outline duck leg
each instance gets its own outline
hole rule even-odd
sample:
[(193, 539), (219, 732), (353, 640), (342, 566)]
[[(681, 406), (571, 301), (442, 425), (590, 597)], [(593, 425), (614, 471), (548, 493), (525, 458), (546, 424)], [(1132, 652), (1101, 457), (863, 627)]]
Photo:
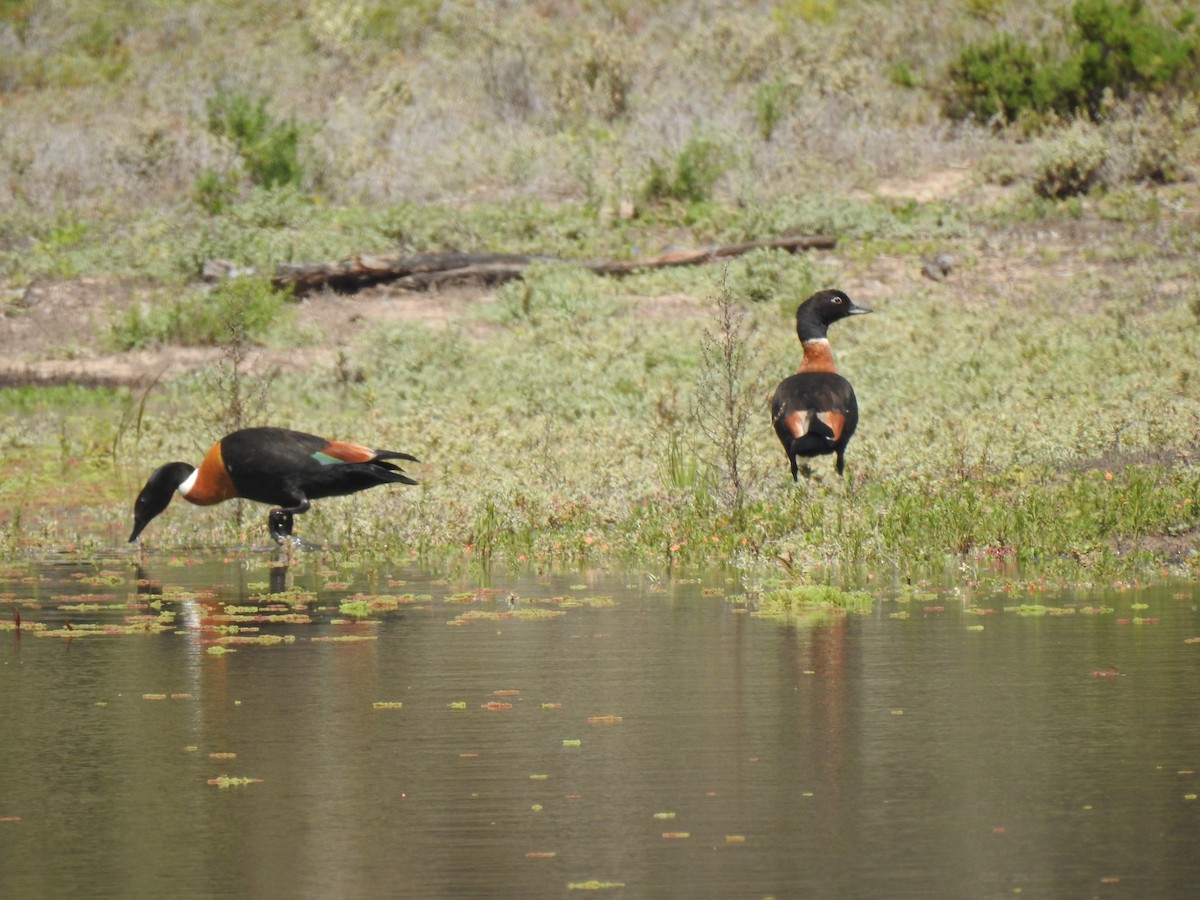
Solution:
[(271, 509), (269, 516), (269, 531), (277, 543), (282, 543), (286, 540), (291, 538), (294, 522), (294, 515), (306, 512), (310, 507), (310, 503), (307, 498), (300, 496), (294, 506)]
[(293, 513), (280, 509), (272, 509), (269, 514), (269, 530), (272, 537), (276, 542), (282, 544), (286, 540), (291, 537), (294, 523)]

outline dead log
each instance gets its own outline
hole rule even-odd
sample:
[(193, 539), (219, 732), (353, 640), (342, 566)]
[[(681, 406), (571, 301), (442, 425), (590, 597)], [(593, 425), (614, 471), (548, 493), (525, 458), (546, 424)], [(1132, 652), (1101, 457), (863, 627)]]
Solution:
[(360, 255), (332, 262), (309, 264), (279, 264), (271, 282), (277, 289), (290, 289), (298, 295), (323, 288), (349, 294), (370, 285), (389, 281), (413, 290), (427, 290), (455, 282), (472, 281), (494, 284), (523, 277), (526, 267), (536, 262), (576, 265), (603, 276), (619, 277), (644, 269), (700, 264), (741, 255), (757, 249), (779, 249), (794, 253), (802, 250), (835, 248), (837, 238), (820, 236), (799, 236), (703, 248), (670, 251), (657, 256), (624, 260), (598, 260), (573, 262), (546, 257), (518, 254), (442, 252), (394, 256)]
[(457, 252), (447, 252), (394, 256), (376, 256), (360, 255), (332, 262), (300, 265), (283, 264), (277, 265), (272, 284), (278, 289), (290, 288), (298, 295), (324, 287), (340, 292), (351, 293), (369, 285), (409, 278), (417, 285), (426, 277), (455, 270), (469, 270), (480, 267), (499, 266), (518, 267), (521, 272), (537, 257), (515, 254), (468, 254)]

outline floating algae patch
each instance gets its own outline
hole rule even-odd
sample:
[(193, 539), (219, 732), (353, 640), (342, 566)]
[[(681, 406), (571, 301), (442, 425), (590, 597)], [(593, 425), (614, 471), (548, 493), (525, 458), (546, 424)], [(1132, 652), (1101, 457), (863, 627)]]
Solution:
[(610, 596), (600, 595), (589, 597), (579, 598), (579, 602), (585, 606), (592, 608), (609, 608), (616, 605), (615, 599)]
[(367, 618), (373, 613), (370, 604), (365, 600), (347, 600), (341, 602), (338, 607), (339, 611), (342, 615), (354, 618)]
[(1019, 616), (1026, 617), (1059, 616), (1076, 614), (1078, 610), (1072, 607), (1055, 607), (1038, 604), (1021, 604), (1021, 605), (1004, 607), (1004, 611), (1008, 613), (1014, 613)]
[(121, 573), (109, 571), (104, 571), (95, 575), (78, 577), (78, 583), (93, 586), (114, 586), (123, 584), (125, 580), (125, 576)]
[(155, 633), (173, 630), (173, 626), (157, 619), (146, 620), (124, 625), (89, 623), (69, 624), (57, 629), (40, 629), (33, 632), (38, 637), (78, 638), (88, 636), (110, 636)]
[(22, 621), (18, 622), (14, 621), (0, 621), (0, 631), (42, 632), (46, 630), (46, 623), (38, 622)]
[(225, 614), (212, 616), (213, 622), (218, 623), (284, 624), (312, 624), (312, 618), (306, 614), (298, 613), (277, 613), (273, 614), (244, 612), (230, 613), (226, 612)]
[(216, 639), (216, 644), (220, 646), (237, 645), (245, 645), (272, 646), (295, 643), (296, 639), (295, 635), (245, 635), (239, 634), (222, 636)]
[(601, 595), (589, 597), (582, 597), (566, 595), (561, 595), (530, 602), (552, 604), (565, 608), (579, 608), (583, 607), (596, 608), (608, 608), (616, 605), (616, 601), (611, 596)]
[(207, 780), (207, 784), (218, 787), (223, 789), (243, 786), (256, 783), (262, 783), (262, 779), (246, 777), (223, 775)]
[(339, 610), (346, 615), (361, 617), (374, 613), (395, 611), (401, 603), (408, 603), (415, 602), (415, 598), (409, 598), (393, 595), (377, 595), (357, 594), (343, 600), (339, 606)]
[[(851, 613), (868, 613), (873, 607), (873, 599), (868, 593), (859, 591), (846, 591), (827, 585), (766, 583), (748, 592), (749, 601), (754, 608), (753, 614), (760, 617), (777, 618), (839, 616)], [(744, 599), (736, 596), (728, 598), (732, 602)]]
[(162, 593), (163, 602), (179, 603), (184, 602), (202, 602), (215, 600), (218, 596), (217, 591), (206, 589), (196, 589), (192, 590), (174, 587), (164, 587)]
[(337, 643), (344, 643), (364, 641), (371, 641), (379, 639), (376, 635), (341, 635), (337, 636), (320, 636), (308, 638), (312, 642)]
[(53, 594), (50, 600), (62, 604), (69, 603), (106, 605), (121, 604), (127, 603), (127, 598), (122, 594), (96, 593), (74, 593), (70, 594)]
[(250, 595), (250, 599), (258, 603), (285, 604), (293, 609), (306, 607), (318, 600), (317, 592), (294, 586), (284, 591), (276, 592), (254, 593)]
[(625, 887), (625, 882), (615, 882), (595, 880), (580, 882), (572, 882), (567, 885), (568, 890), (585, 890), (594, 891), (616, 889)]
[(469, 624), (473, 621), (541, 620), (551, 619), (566, 615), (564, 610), (552, 610), (529, 607), (516, 609), (499, 611), (485, 610), (469, 610), (457, 616), (446, 624), (457, 625)]
[(159, 633), (174, 630), (173, 616), (166, 615), (159, 617), (129, 617), (124, 626), (117, 626), (111, 625), (105, 626), (105, 633), (110, 634)]

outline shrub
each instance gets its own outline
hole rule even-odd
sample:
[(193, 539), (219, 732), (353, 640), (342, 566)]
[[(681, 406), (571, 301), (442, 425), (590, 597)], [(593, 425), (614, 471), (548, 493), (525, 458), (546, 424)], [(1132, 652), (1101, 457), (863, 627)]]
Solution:
[(986, 44), (967, 46), (946, 73), (951, 85), (943, 98), (943, 109), (950, 118), (962, 120), (971, 116), (988, 122), (998, 115), (1011, 122), (1022, 109), (1040, 107), (1037, 84), (1040, 62), (1029, 46), (1008, 34), (1000, 34)]
[(582, 115), (594, 115), (606, 122), (614, 122), (626, 116), (629, 110), (630, 96), (633, 89), (634, 58), (627, 44), (604, 30), (588, 34), (573, 47), (556, 76), (557, 94), (556, 107), (561, 115), (577, 118)]
[(1079, 121), (1039, 147), (1034, 180), (1034, 190), (1040, 196), (1051, 199), (1061, 199), (1085, 193), (1100, 181), (1108, 156), (1107, 142), (1097, 128), (1089, 122)]
[(728, 512), (738, 513), (743, 509), (749, 486), (762, 480), (762, 472), (754, 470), (750, 450), (752, 423), (761, 413), (761, 388), (765, 375), (751, 343), (751, 326), (746, 309), (736, 301), (727, 283), (723, 280), (714, 301), (714, 316), (712, 326), (704, 330), (700, 345), (701, 356), (696, 385), (696, 424), (705, 441), (700, 454), (706, 459), (719, 487), (718, 492)]
[(268, 281), (245, 278), (226, 282), (213, 291), (194, 294), (166, 304), (150, 307), (135, 303), (110, 327), (109, 342), (117, 349), (123, 351), (161, 344), (188, 346), (219, 346), (229, 343), (261, 340), (277, 322), (285, 308), (285, 296), (271, 288)]
[(299, 185), (303, 174), (299, 158), (301, 128), (295, 119), (277, 120), (267, 111), (268, 99), (264, 96), (255, 97), (248, 94), (221, 89), (207, 101), (208, 129), (213, 135), (230, 140), (237, 149), (249, 178), (254, 184), (269, 188), (284, 185)]
[(1183, 17), (1175, 28), (1161, 25), (1145, 15), (1142, 0), (1077, 0), (1072, 9), (1072, 18), (1077, 31), (1075, 55), (1069, 64), (1078, 71), (1080, 94), (1078, 101), (1093, 117), (1099, 113), (1105, 90), (1111, 90), (1118, 97), (1128, 96), (1129, 92), (1155, 92), (1172, 83), (1181, 73), (1194, 67), (1200, 42), (1197, 34), (1186, 34), (1193, 21)]
[(1169, 183), (1185, 180), (1183, 132), (1195, 127), (1196, 108), (1191, 104), (1181, 104), (1169, 110), (1161, 100), (1152, 98), (1140, 103), (1119, 105), (1105, 116), (1103, 130), (1109, 145), (1106, 169), (1108, 180), (1113, 183), (1139, 183), (1146, 182)]
[(648, 200), (677, 200), (692, 203), (703, 203), (710, 199), (716, 183), (724, 173), (727, 166), (726, 152), (716, 143), (708, 139), (692, 136), (675, 157), (673, 166), (651, 160), (643, 188), (643, 195)]
[(1025, 112), (1070, 114), (1081, 110), (1097, 119), (1107, 94), (1122, 98), (1135, 94), (1153, 94), (1184, 78), (1195, 79), (1196, 60), (1200, 53), (1200, 35), (1195, 34), (1192, 17), (1181, 17), (1174, 26), (1162, 25), (1147, 14), (1141, 0), (1077, 0), (1073, 7), (1068, 32), (1069, 53), (1055, 57), (1049, 45), (1035, 49), (1011, 35), (1001, 34), (984, 43), (968, 45), (948, 67), (942, 101), (944, 112), (953, 119), (972, 117), (989, 120), (997, 116), (1011, 122)]

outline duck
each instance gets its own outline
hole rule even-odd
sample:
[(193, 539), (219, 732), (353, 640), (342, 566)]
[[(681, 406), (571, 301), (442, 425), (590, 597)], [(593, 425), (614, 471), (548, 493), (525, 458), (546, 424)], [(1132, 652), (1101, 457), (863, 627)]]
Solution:
[(781, 381), (770, 400), (772, 423), (789, 461), (793, 482), (798, 481), (799, 471), (811, 478), (811, 469), (807, 462), (798, 463), (798, 458), (807, 459), (821, 455), (835, 454), (837, 475), (843, 475), (845, 449), (857, 426), (859, 415), (856, 395), (849, 381), (836, 371), (827, 333), (830, 325), (847, 317), (871, 313), (869, 308), (857, 305), (841, 289), (820, 290), (800, 304), (796, 313), (796, 331), (803, 348), (803, 358), (797, 372)]
[(153, 471), (134, 503), (134, 527), (128, 542), (135, 542), (149, 523), (166, 509), (176, 491), (188, 502), (206, 507), (239, 497), (272, 505), (268, 519), (269, 534), (280, 544), (291, 538), (295, 515), (308, 511), (312, 500), (334, 496), (342, 496), (387, 483), (418, 484), (391, 460), (420, 461), (408, 453), (376, 449), (280, 427), (253, 427), (234, 431), (214, 443), (197, 468), (185, 462), (169, 462)]

